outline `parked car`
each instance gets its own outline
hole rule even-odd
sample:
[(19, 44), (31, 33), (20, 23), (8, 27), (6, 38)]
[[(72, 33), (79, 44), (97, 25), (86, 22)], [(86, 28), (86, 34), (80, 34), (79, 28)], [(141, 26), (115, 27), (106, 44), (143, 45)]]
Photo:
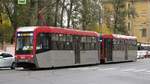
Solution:
[(143, 58), (141, 59), (146, 58), (144, 57), (148, 55), (148, 51), (146, 50), (138, 50), (137, 53), (137, 58), (139, 59)]
[(8, 68), (8, 67), (12, 69), (15, 69), (15, 57), (12, 55), (8, 53), (4, 52), (0, 52), (0, 68)]

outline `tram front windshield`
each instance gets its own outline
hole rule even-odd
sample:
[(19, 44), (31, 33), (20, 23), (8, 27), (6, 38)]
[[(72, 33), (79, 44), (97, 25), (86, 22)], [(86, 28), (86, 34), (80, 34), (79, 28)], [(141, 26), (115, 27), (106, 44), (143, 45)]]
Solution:
[(33, 48), (33, 33), (17, 33), (17, 38), (16, 42), (17, 40), (16, 47), (16, 54), (32, 54)]

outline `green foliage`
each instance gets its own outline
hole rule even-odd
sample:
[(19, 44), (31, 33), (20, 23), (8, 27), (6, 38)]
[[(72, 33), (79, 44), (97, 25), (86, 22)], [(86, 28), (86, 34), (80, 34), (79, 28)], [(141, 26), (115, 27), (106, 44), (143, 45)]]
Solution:
[[(81, 14), (82, 14), (82, 19), (81, 23), (82, 21), (82, 26), (84, 30), (91, 28), (94, 28), (96, 27), (97, 23), (101, 23), (99, 21), (102, 16), (102, 15), (99, 14), (102, 12), (101, 9), (101, 2), (98, 1), (100, 0), (82, 0), (82, 6), (83, 6)], [(92, 30), (94, 29), (90, 29)]]
[(4, 41), (8, 43), (12, 42), (11, 41), (11, 38), (13, 34), (13, 30), (14, 31), (12, 27), (11, 28), (11, 24), (8, 18), (6, 17), (8, 16), (3, 14), (3, 22), (4, 23), (0, 24), (0, 43), (3, 43)]
[(99, 32), (99, 25), (95, 22), (89, 24), (87, 29), (86, 30), (94, 31)]
[[(8, 38), (7, 42), (10, 38), (10, 35), (14, 35), (13, 34), (17, 28), (17, 27), (22, 26), (27, 26), (42, 25), (46, 25), (42, 23), (44, 22), (49, 26), (55, 26), (79, 28), (85, 30), (95, 31), (105, 33), (112, 33), (113, 30), (115, 34), (116, 33), (125, 34), (127, 33), (126, 28), (126, 24), (125, 26), (126, 21), (125, 19), (128, 13), (135, 13), (134, 9), (130, 10), (126, 10), (126, 4), (127, 0), (27, 0), (27, 4), (23, 5), (21, 5), (17, 4), (17, 0), (0, 0), (0, 13), (6, 14), (6, 17), (9, 19), (5, 19), (3, 25), (0, 26), (1, 28), (1, 37), (4, 37), (3, 32), (10, 30), (9, 34), (6, 34)], [(114, 10), (113, 11), (107, 10), (102, 10), (104, 5), (102, 1), (112, 3), (113, 5)], [(110, 21), (110, 18), (111, 14), (112, 15), (114, 19), (111, 23)], [(101, 23), (101, 19), (103, 19), (103, 23)], [(40, 13), (41, 17), (39, 19), (39, 15)], [(10, 24), (11, 22), (11, 26)]]
[(113, 0), (114, 15), (114, 33), (125, 34), (127, 34), (126, 21), (127, 12), (126, 9), (126, 4), (127, 0)]

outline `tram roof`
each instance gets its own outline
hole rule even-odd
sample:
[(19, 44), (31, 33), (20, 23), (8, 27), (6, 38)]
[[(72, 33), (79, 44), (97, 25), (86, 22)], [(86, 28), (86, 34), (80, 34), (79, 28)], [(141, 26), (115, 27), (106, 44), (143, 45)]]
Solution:
[(68, 34), (77, 35), (81, 35), (94, 36), (98, 36), (100, 35), (96, 32), (92, 31), (86, 31), (74, 29), (63, 28), (59, 27), (44, 26), (32, 26), (28, 27), (21, 27), (17, 29), (17, 32), (36, 32), (36, 33), (40, 32), (44, 32), (59, 33)]
[(38, 26), (31, 26), (27, 27), (19, 27), (17, 30), (17, 32), (30, 32), (34, 31), (37, 27)]
[(136, 37), (134, 36), (129, 36), (117, 34), (103, 34), (102, 37), (105, 38), (112, 38), (110, 39), (114, 38), (125, 39), (136, 39)]

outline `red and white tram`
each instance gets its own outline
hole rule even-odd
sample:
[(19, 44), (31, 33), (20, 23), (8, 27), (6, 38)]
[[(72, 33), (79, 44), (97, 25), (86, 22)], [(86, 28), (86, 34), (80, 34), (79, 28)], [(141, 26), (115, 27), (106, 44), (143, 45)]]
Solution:
[[(31, 68), (45, 68), (54, 67), (71, 66), (82, 65), (93, 64), (106, 63), (113, 62), (132, 61), (136, 61), (137, 49), (137, 45), (136, 47), (137, 42), (136, 37), (132, 36), (118, 35), (117, 34), (105, 35), (99, 36), (99, 34), (95, 32), (91, 31), (84, 31), (72, 29), (60, 28), (56, 27), (40, 26), (34, 26), (32, 27), (22, 27), (17, 29), (16, 36), (16, 48), (15, 53), (16, 59), (16, 63), (18, 67)], [(101, 40), (102, 37), (102, 42)]]
[(100, 58), (98, 54), (99, 52), (98, 46), (100, 46), (97, 40), (97, 39), (99, 36), (99, 34), (95, 32), (89, 31), (83, 31), (71, 29), (61, 28), (56, 27), (38, 26), (34, 26), (32, 27), (22, 27), (17, 29), (16, 36), (16, 48), (15, 52), (16, 60), (16, 64), (18, 67), (31, 68), (47, 68), (52, 67), (69, 66), (80, 65), (91, 64), (95, 64), (100, 63)]
[(101, 63), (117, 62), (130, 61), (136, 61), (137, 53), (136, 54), (137, 48), (138, 50), (136, 43), (137, 45), (137, 41), (136, 37), (132, 36), (128, 36), (115, 34), (110, 34), (112, 35), (102, 35), (102, 40), (101, 47), (100, 51), (101, 49), (101, 56), (100, 54)]

